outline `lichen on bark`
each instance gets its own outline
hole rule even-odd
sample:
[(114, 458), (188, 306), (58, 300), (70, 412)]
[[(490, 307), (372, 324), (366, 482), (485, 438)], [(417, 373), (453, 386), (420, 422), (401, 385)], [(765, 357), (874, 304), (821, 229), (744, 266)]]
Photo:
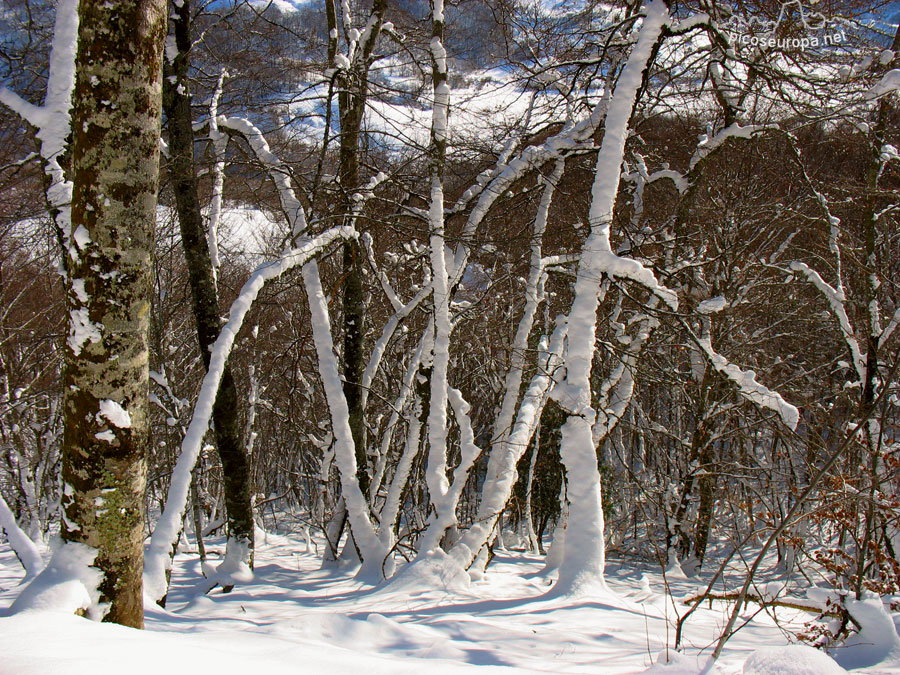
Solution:
[[(67, 250), (67, 307), (71, 320), (65, 360), (65, 421), (62, 470), (64, 485), (62, 538), (98, 549), (94, 564), (104, 576), (99, 587), (101, 604), (108, 604), (105, 620), (136, 627), (143, 627), (142, 582), (144, 499), (146, 476), (149, 305), (158, 173), (161, 96), (161, 62), (165, 28), (164, 0), (107, 0), (103, 3), (82, 0), (72, 117), (73, 139), (72, 166), (73, 179), (72, 224), (77, 244)], [(113, 401), (128, 413), (129, 422), (109, 419), (99, 412), (103, 400)]]

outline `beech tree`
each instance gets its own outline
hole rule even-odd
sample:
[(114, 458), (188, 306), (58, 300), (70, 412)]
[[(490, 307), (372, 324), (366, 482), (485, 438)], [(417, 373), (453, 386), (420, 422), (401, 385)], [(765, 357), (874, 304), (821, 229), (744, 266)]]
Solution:
[[(180, 227), (181, 241), (187, 263), (199, 347), (204, 367), (209, 370), (211, 347), (219, 333), (220, 316), (214, 264), (211, 249), (215, 250), (215, 225), (211, 226), (209, 237), (205, 235), (194, 162), (190, 84), (188, 76), (190, 66), (192, 2), (171, 3), (169, 22), (176, 49), (166, 55), (163, 105), (167, 118), (169, 142), (168, 172), (171, 177)], [(239, 406), (237, 391), (230, 366), (226, 365), (216, 399), (213, 415), (216, 448), (222, 463), (224, 492), (229, 538), (228, 546), (239, 551), (238, 555), (251, 567), (254, 541), (254, 527), (250, 486), (251, 474), (238, 420)]]
[(161, 0), (113, 0), (103, 3), (81, 2), (73, 101), (72, 196), (72, 232), (68, 249), (66, 286), (69, 327), (65, 363), (62, 524), (63, 545), (55, 556), (75, 556), (98, 570), (96, 591), (87, 610), (95, 617), (133, 627), (143, 627), (142, 563), (147, 431), (148, 353), (147, 340), (158, 169), (161, 98), (161, 61), (165, 31), (165, 3)]
[[(551, 18), (538, 4), (496, 3), (509, 24), (508, 71), (474, 75), (458, 52), (461, 9), (455, 3), (417, 2), (415, 19), (384, 0), (363, 4), (329, 0), (299, 45), (290, 40), (300, 18), (246, 3), (194, 5), (172, 1), (164, 99), (169, 141), (166, 167), (182, 231), (156, 243), (189, 254), (157, 256), (161, 341), (151, 346), (160, 365), (153, 430), (159, 432), (150, 502), (169, 494), (161, 515), (146, 518), (152, 538), (144, 575), (145, 594), (164, 599), (196, 463), (219, 504), (228, 501), (229, 545), (216, 579), (223, 585), (248, 579), (254, 517), (324, 526), (326, 562), (342, 550), (373, 584), (389, 579), (401, 558), (480, 572), (512, 523), (543, 513), (532, 543), (559, 513), (545, 575), (557, 574), (556, 594), (603, 594), (606, 548), (629, 550), (695, 574), (713, 574), (724, 541), (743, 542), (787, 513), (798, 519), (777, 546), (820, 554), (836, 542), (845, 561), (829, 583), (839, 589), (888, 591), (895, 582), (895, 412), (898, 326), (896, 71), (898, 44), (842, 72), (842, 53), (762, 51), (732, 39), (726, 11), (714, 3), (626, 2)], [(94, 195), (102, 163), (86, 113), (77, 118), (75, 230), (69, 220), (68, 89), (53, 61), (50, 93), (39, 109), (0, 91), (0, 99), (36, 129), (47, 203), (67, 252), (71, 360), (66, 386), (67, 406), (83, 420), (66, 438), (65, 528), (80, 561), (94, 554), (74, 536), (112, 500), (134, 516), (109, 481), (93, 492), (85, 476), (110, 473), (102, 463), (85, 468), (79, 447), (140, 459), (140, 361), (108, 356), (137, 354), (116, 326), (141, 327), (123, 313), (138, 301), (135, 251), (146, 245), (146, 231), (102, 230), (109, 204)], [(274, 227), (262, 264), (219, 260), (217, 231), (227, 211), (247, 210), (251, 200)], [(831, 474), (842, 491), (846, 475), (858, 492), (853, 513), (793, 505), (799, 489), (828, 506), (837, 499), (808, 477), (861, 419), (867, 423)], [(251, 466), (203, 468), (210, 423)], [(494, 78), (516, 98), (508, 116), (474, 107)], [(27, 552), (34, 499), (7, 500)], [(386, 130), (377, 117), (411, 108), (408, 127)], [(100, 106), (122, 107), (100, 76), (96, 74)], [(262, 34), (277, 59), (241, 49)], [(25, 425), (8, 415), (0, 433), (15, 441)], [(249, 393), (246, 420), (236, 413), (244, 381)], [(191, 113), (190, 90), (213, 94)], [(223, 326), (220, 313), (248, 277)], [(101, 310), (115, 290), (131, 299)], [(262, 498), (250, 506), (251, 469)], [(819, 529), (821, 542), (800, 532), (808, 525)], [(508, 101), (488, 90), (498, 109)]]

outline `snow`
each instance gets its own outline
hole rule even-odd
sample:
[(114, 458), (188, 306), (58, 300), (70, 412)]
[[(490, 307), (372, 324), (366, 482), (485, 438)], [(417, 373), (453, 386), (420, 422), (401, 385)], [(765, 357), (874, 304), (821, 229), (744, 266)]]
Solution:
[(229, 538), (226, 544), (226, 552), (223, 560), (215, 570), (214, 574), (209, 577), (211, 583), (216, 583), (223, 587), (227, 587), (242, 583), (247, 583), (253, 580), (253, 572), (249, 565), (251, 554), (249, 542), (245, 541), (239, 541), (233, 538)]
[(166, 36), (164, 48), (165, 58), (167, 62), (171, 64), (174, 63), (178, 53), (178, 49), (175, 36), (171, 34)]
[[(149, 605), (147, 633), (92, 624), (71, 616), (48, 614), (47, 609), (97, 608), (96, 579), (84, 576), (93, 555), (89, 549), (66, 548), (9, 611), (30, 610), (0, 620), (1, 672), (120, 672), (127, 662), (130, 672), (205, 671), (237, 672), (265, 664), (266, 672), (296, 672), (298, 663), (315, 672), (473, 672), (585, 672), (728, 673), (845, 672), (826, 655), (802, 646), (786, 646), (779, 626), (761, 613), (730, 643), (720, 664), (707, 664), (702, 648), (715, 638), (724, 618), (721, 609), (699, 610), (690, 623), (685, 655), (669, 650), (676, 600), (665, 594), (658, 572), (639, 562), (611, 563), (606, 583), (599, 481), (593, 479), (598, 430), (616, 423), (630, 397), (630, 370), (624, 369), (604, 383), (597, 412), (570, 372), (561, 401), (577, 409), (564, 428), (573, 515), (565, 534), (565, 563), (555, 593), (545, 593), (553, 581), (537, 556), (501, 553), (485, 575), (464, 570), (472, 561), (459, 558), (467, 539), (448, 555), (432, 539), (455, 520), (456, 490), (464, 487), (465, 472), (479, 454), (463, 394), (449, 387), (445, 362), (432, 382), (439, 396), (428, 429), (435, 452), (429, 481), (438, 512), (427, 532), (422, 554), (387, 583), (373, 588), (336, 572), (319, 570), (306, 531), (302, 543), (274, 534), (257, 548), (256, 574), (247, 567), (248, 550), (229, 541), (213, 579), (223, 585), (240, 582), (234, 594), (199, 594), (198, 563), (187, 553), (175, 565), (168, 612)], [(609, 110), (589, 223), (599, 235), (587, 244), (581, 280), (588, 286), (603, 275), (634, 280), (674, 308), (675, 294), (660, 285), (650, 269), (610, 251), (608, 198), (616, 199), (627, 130), (629, 91), (664, 12), (659, 1), (650, 4), (641, 39), (617, 86), (617, 98), (598, 104), (587, 121), (568, 120), (563, 133), (514, 157), (515, 142), (508, 143), (494, 169), (486, 171), (459, 202), (478, 201), (466, 225), (467, 232), (478, 226), (494, 199), (529, 169), (588, 146)], [(329, 323), (329, 309), (315, 262), (304, 268), (321, 371), (328, 398), (340, 467), (357, 542), (369, 562), (392, 550), (402, 488), (420, 442), (420, 415), (411, 415), (406, 430), (408, 440), (382, 513), (369, 513), (355, 482), (355, 461)], [(449, 279), (476, 268), (460, 254), (454, 262), (443, 239), (443, 192), (433, 186), (431, 251), (435, 277), (423, 279), (406, 305), (380, 276), (395, 314), (386, 325), (364, 376), (366, 392), (378, 374), (381, 359), (401, 321), (434, 291), (440, 311), (411, 359), (395, 409), (408, 409), (409, 390), (422, 356), (434, 349), (442, 362), (450, 348)], [(544, 369), (532, 379), (517, 410), (523, 370), (515, 358), (528, 347), (542, 291), (541, 275), (552, 259), (543, 257), (537, 244), (526, 288), (526, 305), (513, 347), (515, 355), (493, 441), (512, 450), (503, 459), (517, 459), (527, 448), (546, 395), (557, 385)], [(839, 657), (845, 665), (895, 664), (899, 641), (885, 606), (869, 600), (851, 606), (864, 629)], [(298, 235), (305, 226), (305, 215), (291, 188), (290, 170), (272, 155), (260, 131), (244, 120), (221, 118), (222, 125), (244, 134), (275, 179), (285, 212)], [(558, 322), (557, 341), (541, 339), (539, 363), (567, 359), (572, 372), (591, 361), (594, 334), (587, 336), (585, 306), (572, 311), (573, 341), (568, 357), (562, 346), (569, 320)], [(797, 426), (797, 410), (747, 372), (715, 353), (707, 338), (703, 346), (714, 365), (736, 383), (744, 396), (778, 412), (789, 426)], [(482, 511), (466, 535), (489, 537), (515, 476), (509, 469), (492, 474), (489, 468)], [(156, 532), (171, 539), (171, 523), (182, 516), (185, 470), (197, 453), (186, 448), (172, 482), (174, 499)], [(452, 483), (446, 481), (447, 403), (456, 415), (463, 458)], [(0, 615), (17, 592), (18, 565), (0, 542)], [(845, 329), (839, 259), (837, 284), (832, 288), (813, 269), (794, 267), (822, 292)], [(83, 309), (72, 315), (69, 345), (75, 353), (102, 336)], [(437, 86), (431, 124), (435, 139), (453, 139), (448, 121), (449, 87)], [(762, 128), (734, 125), (704, 140), (691, 166), (731, 136), (748, 138)], [(131, 415), (117, 402), (104, 400), (99, 415), (114, 427), (129, 428)], [(215, 265), (222, 193), (220, 171), (210, 216), (210, 245)], [(640, 174), (642, 181), (671, 180), (680, 193), (689, 189), (687, 177), (664, 166), (660, 171)], [(468, 89), (454, 88), (453, 123), (458, 128), (472, 106)], [(158, 594), (160, 548), (154, 540), (148, 560), (150, 596)], [(384, 117), (406, 114), (427, 130), (426, 112), (384, 104)], [(728, 307), (724, 297), (701, 302), (696, 312), (707, 316)], [(197, 428), (206, 432), (210, 388), (204, 383)], [(509, 95), (508, 115), (513, 118), (526, 98), (518, 88)], [(494, 82), (481, 100), (501, 101), (505, 84)], [(682, 591), (697, 583), (670, 571), (668, 580)], [(14, 102), (10, 106), (36, 118), (50, 111)], [(72, 294), (86, 304), (88, 298), (83, 281), (71, 280)], [(621, 331), (616, 337), (631, 351), (642, 342)], [(443, 46), (436, 40), (431, 45), (436, 63), (446, 61)], [(79, 249), (91, 242), (81, 227), (73, 236)], [(253, 298), (243, 294), (234, 309), (247, 313)], [(884, 333), (885, 342), (900, 323), (899, 308)], [(216, 107), (211, 104), (211, 138), (219, 131)], [(884, 162), (897, 157), (894, 147), (884, 146)], [(104, 644), (102, 659), (93, 655), (90, 644)], [(342, 17), (350, 24), (350, 2), (343, 2)], [(250, 212), (237, 220), (255, 230)], [(40, 566), (40, 554), (24, 566), (32, 571)], [(115, 434), (108, 429), (96, 437), (113, 442)], [(352, 42), (363, 37), (352, 28), (345, 33)], [(339, 66), (350, 67), (350, 59), (338, 54)], [(12, 521), (7, 507), (0, 524)], [(222, 332), (238, 331), (240, 320)], [(13, 541), (16, 527), (4, 527)], [(379, 473), (371, 494), (378, 493)]]
[[(66, 179), (59, 160), (66, 150), (70, 129), (71, 94), (75, 78), (75, 56), (77, 45), (78, 23), (77, 0), (61, 0), (56, 7), (54, 33), (51, 45), (49, 74), (44, 105), (39, 107), (29, 103), (7, 88), (0, 86), (0, 104), (4, 104), (35, 128), (41, 154), (46, 163), (44, 170), (49, 179), (47, 198), (49, 203), (58, 209), (55, 220), (66, 244), (66, 248), (70, 248), (72, 183)], [(76, 251), (70, 251), (70, 255), (77, 255)]]
[(121, 429), (127, 429), (131, 427), (132, 422), (130, 414), (117, 402), (109, 399), (102, 399), (99, 404), (99, 416), (105, 419), (111, 424)]
[(543, 338), (539, 346), (541, 352), (540, 367), (532, 378), (523, 396), (512, 431), (507, 439), (489, 455), (487, 471), (482, 491), (482, 497), (472, 526), (468, 528), (450, 553), (465, 565), (470, 565), (488, 540), (497, 520), (508, 501), (515, 483), (515, 466), (528, 447), (537, 425), (547, 392), (552, 383), (550, 374), (558, 367), (567, 330), (567, 323), (560, 316), (551, 339)]
[(706, 354), (715, 369), (734, 383), (738, 388), (742, 396), (760, 406), (774, 411), (781, 417), (784, 424), (793, 430), (797, 427), (800, 417), (798, 408), (784, 400), (780, 394), (770, 389), (757, 381), (755, 372), (750, 370), (743, 370), (739, 367), (731, 363), (724, 357), (714, 351), (709, 336), (698, 339), (698, 343)]
[(591, 407), (590, 374), (594, 351), (601, 286), (604, 275), (629, 278), (649, 288), (674, 309), (678, 306), (675, 294), (658, 283), (652, 271), (636, 260), (619, 257), (611, 250), (610, 233), (616, 197), (619, 187), (626, 140), (636, 94), (656, 40), (668, 21), (668, 9), (661, 0), (656, 0), (645, 7), (646, 16), (637, 41), (619, 78), (607, 112), (602, 143), (597, 159), (589, 215), (590, 233), (583, 247), (575, 284), (575, 295), (569, 316), (568, 348), (565, 358), (567, 373), (557, 400), (570, 414), (563, 427), (560, 453), (568, 477), (569, 521), (557, 587), (560, 593), (576, 595), (604, 590), (604, 528), (600, 479), (592, 437), (592, 425), (596, 417)]
[(79, 250), (84, 250), (91, 241), (90, 235), (87, 230), (83, 225), (79, 224), (73, 233), (73, 240)]
[[(430, 148), (431, 196), (428, 216), (433, 308), (434, 316), (433, 324), (432, 371), (430, 386), (430, 401), (427, 424), (428, 450), (425, 478), (436, 513), (436, 522), (449, 524), (455, 516), (455, 504), (450, 504), (446, 498), (450, 487), (447, 475), (447, 426), (449, 353), (451, 332), (450, 309), (450, 285), (444, 235), (444, 202), (443, 177), (444, 148), (442, 144), (446, 141), (450, 92), (445, 80), (447, 76), (446, 52), (438, 35), (431, 39), (430, 46), (434, 67), (434, 101), (432, 111), (432, 142)], [(437, 527), (432, 525), (427, 543), (429, 549), (438, 545), (443, 532), (436, 532)], [(442, 6), (437, 0), (433, 6), (433, 22), (443, 21)], [(423, 548), (419, 554), (429, 552)]]
[(85, 283), (85, 279), (71, 279), (71, 286), (72, 290), (79, 302), (84, 303), (88, 303), (89, 297), (86, 291)]
[(20, 529), (16, 522), (15, 517), (1, 494), (0, 495), (0, 531), (5, 534), (10, 545), (16, 553), (26, 572), (26, 578), (30, 578), (38, 573), (41, 569), (43, 564), (39, 550), (25, 532)]
[(717, 313), (728, 307), (728, 303), (723, 296), (719, 296), (700, 302), (697, 308), (698, 313), (703, 315)]
[(98, 342), (103, 338), (99, 327), (90, 320), (88, 309), (83, 307), (70, 312), (69, 331), (69, 335), (67, 339), (67, 344), (75, 355), (79, 355), (86, 342)]
[(737, 138), (750, 139), (756, 134), (770, 127), (763, 125), (752, 125), (742, 126), (737, 123), (733, 123), (716, 134), (711, 137), (704, 137), (698, 144), (697, 149), (690, 161), (690, 169), (693, 170), (695, 166), (715, 150), (726, 142), (729, 138)]
[(338, 69), (347, 70), (349, 69), (351, 65), (349, 59), (345, 55), (341, 54), (336, 54), (335, 59), (335, 64)]
[(251, 0), (249, 4), (261, 10), (271, 6), (283, 14), (294, 14), (302, 7), (309, 4), (311, 0)]
[(891, 659), (900, 668), (900, 639), (890, 613), (886, 609), (880, 597), (868, 597), (860, 600), (846, 599), (845, 605), (852, 618), (860, 627), (859, 632), (850, 637), (836, 654), (837, 660), (846, 667), (854, 669), (879, 664)]
[(213, 177), (212, 194), (208, 214), (207, 240), (214, 282), (217, 282), (217, 275), (220, 264), (218, 230), (222, 208), (224, 189), (225, 157), (228, 141), (227, 135), (221, 132), (218, 127), (218, 104), (222, 94), (224, 82), (228, 75), (227, 71), (223, 68), (220, 73), (215, 90), (209, 101), (209, 135), (215, 159), (212, 171)]
[[(707, 662), (709, 642), (718, 634), (727, 605), (699, 608), (686, 624), (685, 653), (672, 651), (675, 599), (696, 588), (696, 581), (670, 580), (673, 596), (668, 596), (659, 569), (638, 561), (609, 560), (608, 582), (613, 595), (569, 600), (548, 598), (542, 557), (516, 551), (498, 553), (484, 577), (473, 582), (438, 551), (400, 570), (393, 581), (371, 590), (347, 573), (321, 569), (321, 559), (307, 550), (302, 532), (293, 535), (269, 533), (257, 539), (255, 578), (227, 594), (197, 590), (205, 584), (196, 551), (185, 551), (177, 557), (166, 610), (147, 604), (144, 632), (89, 620), (31, 605), (30, 611), (10, 613), (12, 599), (20, 592), (21, 571), (8, 547), (0, 542), (0, 673), (14, 675), (95, 675), (128, 672), (136, 675), (193, 672), (338, 673), (460, 675), (527, 675), (531, 673), (601, 675), (648, 672), (658, 675), (698, 675)], [(814, 661), (806, 648), (790, 646), (779, 625), (796, 630), (808, 616), (780, 608), (774, 617), (759, 612), (730, 642), (711, 672), (720, 675), (738, 675), (742, 672), (841, 673), (837, 670), (747, 671), (745, 664), (774, 663), (776, 658), (758, 654), (763, 647), (783, 649), (782, 666)], [(85, 585), (71, 584), (69, 606), (85, 601)], [(211, 561), (223, 554), (224, 540), (206, 541)], [(869, 675), (895, 672), (889, 662), (863, 671)]]
[(840, 666), (829, 656), (821, 651), (806, 645), (795, 644), (781, 647), (767, 647), (756, 650), (746, 661), (742, 671), (744, 675), (840, 675), (848, 672)]
[(267, 141), (261, 131), (247, 119), (234, 117), (229, 118), (220, 115), (217, 119), (219, 127), (225, 127), (243, 135), (259, 161), (265, 166), (279, 193), (279, 197), (289, 223), (297, 225), (301, 223), (305, 224), (305, 214), (301, 205), (294, 194), (290, 178), (290, 173), (278, 157), (271, 152)]
[(349, 409), (344, 393), (337, 360), (333, 347), (334, 343), (331, 333), (328, 305), (322, 285), (317, 262), (313, 260), (304, 266), (302, 272), (310, 308), (313, 337), (319, 364), (319, 374), (328, 405), (335, 443), (334, 450), (340, 473), (343, 500), (347, 508), (348, 518), (354, 534), (354, 540), (364, 560), (364, 567), (359, 571), (362, 577), (380, 581), (383, 573), (383, 564), (387, 554), (375, 532), (370, 519), (368, 506), (359, 484), (356, 474), (357, 467), (354, 443), (349, 423)]
[(679, 193), (684, 193), (688, 190), (689, 184), (682, 174), (674, 170), (668, 169), (661, 169), (649, 175), (646, 180), (650, 183), (663, 179), (668, 179), (672, 181)]
[(893, 69), (888, 72), (872, 87), (867, 91), (867, 97), (871, 99), (875, 99), (900, 89), (900, 69)]
[(561, 160), (556, 160), (552, 174), (547, 179), (535, 219), (531, 250), (529, 272), (525, 290), (525, 303), (513, 342), (510, 362), (505, 379), (503, 396), (500, 410), (494, 425), (494, 444), (498, 446), (492, 453), (492, 457), (500, 451), (511, 428), (525, 364), (525, 357), (528, 338), (531, 333), (538, 306), (543, 299), (542, 282), (545, 272), (544, 261), (542, 257), (542, 239), (548, 222), (550, 207), (556, 187), (562, 176), (565, 163)]
[[(165, 574), (170, 565), (169, 552), (178, 538), (191, 480), (191, 473), (201, 450), (203, 439), (207, 431), (220, 381), (235, 339), (250, 308), (266, 282), (299, 265), (305, 265), (311, 258), (337, 239), (351, 237), (355, 234), (350, 228), (338, 227), (327, 231), (314, 239), (305, 241), (295, 249), (287, 250), (278, 260), (260, 265), (244, 285), (236, 300), (232, 304), (228, 321), (223, 327), (211, 350), (210, 364), (195, 405), (192, 419), (184, 438), (181, 451), (173, 473), (163, 513), (158, 521), (145, 559), (144, 576), (144, 591), (154, 602), (164, 597), (167, 589)], [(316, 298), (310, 297), (312, 307), (324, 303), (324, 297)], [(306, 264), (304, 274), (311, 267)]]
[(836, 245), (831, 246), (836, 252), (836, 257), (838, 264), (837, 286), (833, 287), (824, 280), (819, 273), (804, 263), (797, 261), (791, 263), (790, 268), (794, 271), (802, 273), (824, 297), (828, 304), (831, 311), (838, 320), (842, 334), (851, 354), (855, 371), (861, 382), (864, 378), (865, 368), (865, 358), (862, 352), (845, 307), (845, 296), (840, 275), (840, 260)]
[(405, 593), (412, 599), (437, 592), (452, 595), (469, 593), (471, 589), (471, 581), (468, 573), (460, 566), (454, 563), (448, 554), (438, 548), (422, 554), (412, 563), (403, 567), (393, 578), (377, 591), (378, 594)]
[(90, 566), (96, 557), (96, 549), (79, 543), (59, 541), (50, 561), (41, 573), (22, 589), (10, 607), (12, 613), (34, 610), (72, 614), (78, 610), (86, 610), (91, 618), (101, 619), (106, 609), (99, 601), (99, 593), (97, 589), (102, 576), (99, 570)]

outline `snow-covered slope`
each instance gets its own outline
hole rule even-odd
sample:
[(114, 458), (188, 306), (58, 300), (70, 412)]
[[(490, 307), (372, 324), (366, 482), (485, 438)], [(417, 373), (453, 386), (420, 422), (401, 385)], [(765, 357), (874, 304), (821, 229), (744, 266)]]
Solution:
[[(647, 566), (613, 560), (609, 566), (610, 595), (576, 601), (541, 598), (548, 582), (541, 572), (543, 559), (526, 553), (501, 552), (483, 579), (469, 583), (457, 579), (441, 585), (412, 573), (400, 576), (404, 584), (374, 588), (358, 583), (344, 569), (319, 570), (319, 557), (300, 540), (269, 533), (257, 548), (256, 580), (229, 593), (198, 594), (199, 566), (195, 552), (179, 555), (167, 610), (148, 606), (145, 632), (49, 612), (29, 612), (5, 617), (23, 575), (7, 545), (0, 546), (0, 675), (218, 673), (310, 673), (431, 674), (571, 673), (600, 674), (650, 672), (662, 674), (699, 673), (724, 620), (723, 608), (701, 609), (687, 623), (685, 654), (665, 654), (672, 647), (677, 613), (685, 611), (678, 598), (697, 590), (697, 581), (669, 579), (674, 597), (665, 595), (662, 577)], [(782, 608), (774, 616), (749, 606), (746, 617), (750, 622), (730, 643), (712, 673), (737, 675), (756, 648), (785, 646), (790, 640), (781, 627), (795, 627), (806, 617)], [(769, 650), (754, 657), (754, 673), (780, 674), (842, 672), (826, 655)], [(896, 673), (900, 662), (887, 661), (858, 673)], [(223, 543), (209, 542), (212, 557), (223, 552)], [(828, 664), (831, 670), (802, 669), (803, 664)]]

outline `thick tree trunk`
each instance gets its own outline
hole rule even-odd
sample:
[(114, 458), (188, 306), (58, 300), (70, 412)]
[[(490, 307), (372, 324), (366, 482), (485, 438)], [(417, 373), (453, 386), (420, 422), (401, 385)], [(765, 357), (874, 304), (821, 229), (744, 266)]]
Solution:
[(572, 595), (606, 589), (604, 577), (605, 558), (604, 525), (601, 494), (601, 481), (592, 433), (596, 412), (591, 406), (592, 395), (590, 377), (596, 338), (597, 314), (604, 275), (629, 278), (651, 289), (674, 309), (677, 304), (673, 293), (659, 286), (652, 272), (633, 259), (621, 258), (614, 253), (610, 237), (629, 124), (645, 74), (655, 56), (655, 47), (668, 20), (668, 9), (662, 0), (655, 0), (644, 7), (647, 13), (637, 41), (618, 79), (608, 110), (596, 166), (589, 217), (591, 230), (583, 247), (575, 283), (575, 294), (569, 314), (568, 341), (565, 360), (566, 376), (560, 388), (558, 401), (570, 415), (563, 425), (560, 455), (566, 470), (567, 489), (570, 506), (564, 551), (554, 593)]
[[(169, 158), (167, 166), (175, 196), (183, 248), (186, 257), (199, 345), (205, 369), (209, 370), (210, 358), (209, 349), (220, 333), (220, 313), (213, 266), (203, 224), (193, 154), (193, 137), (190, 95), (188, 87), (189, 53), (191, 43), (189, 2), (172, 3), (170, 17), (177, 48), (174, 60), (165, 62), (164, 96), (163, 101), (168, 124), (169, 140)], [(252, 557), (245, 562), (252, 566), (254, 527), (250, 485), (251, 479), (249, 463), (238, 420), (238, 396), (230, 367), (226, 365), (213, 410), (215, 443), (223, 469), (228, 538), (249, 550)]]
[(73, 245), (68, 251), (67, 305), (70, 317), (66, 354), (63, 459), (62, 539), (97, 549), (93, 565), (102, 572), (99, 603), (110, 603), (104, 619), (132, 627), (143, 627), (142, 582), (147, 435), (149, 300), (151, 296), (160, 127), (161, 62), (165, 32), (165, 0), (110, 0), (101, 4), (83, 0), (79, 6), (80, 22), (73, 110)]

